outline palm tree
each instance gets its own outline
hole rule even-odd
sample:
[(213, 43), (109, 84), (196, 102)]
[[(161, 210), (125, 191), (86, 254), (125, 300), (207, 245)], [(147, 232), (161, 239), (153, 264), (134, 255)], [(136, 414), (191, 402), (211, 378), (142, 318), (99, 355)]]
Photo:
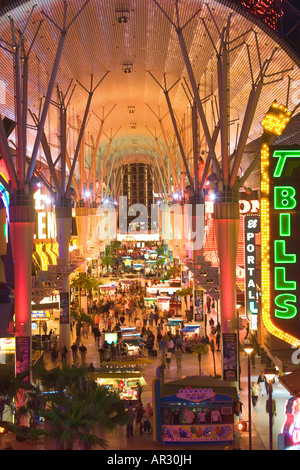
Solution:
[(175, 278), (180, 274), (181, 270), (180, 266), (176, 266), (178, 265), (174, 266), (170, 266), (168, 269), (165, 277), (168, 278)]
[(109, 266), (113, 266), (115, 262), (114, 258), (111, 255), (107, 255), (102, 258), (101, 262), (103, 266), (106, 266), (107, 270), (108, 273), (109, 271)]
[(93, 293), (93, 291), (97, 289), (102, 283), (102, 282), (97, 279), (89, 277), (88, 277), (86, 273), (79, 273), (78, 277), (71, 282), (70, 285), (71, 288), (75, 288), (79, 289), (79, 293), (82, 290), (86, 290), (88, 293), (89, 297), (92, 297)]
[[(81, 367), (71, 367), (67, 365), (49, 370), (42, 365), (33, 367), (33, 375), (38, 385), (31, 385), (30, 390), (26, 384), (27, 401), (22, 413), (41, 416), (45, 421), (45, 429), (29, 429), (23, 436), (32, 439), (42, 434), (54, 440), (56, 450), (72, 450), (76, 444), (83, 450), (89, 450), (96, 446), (107, 447), (107, 441), (101, 436), (101, 432), (113, 430), (118, 425), (127, 424), (127, 419), (124, 404), (118, 395), (107, 391), (105, 387), (97, 387), (95, 383), (88, 379), (88, 369)], [(10, 423), (6, 427), (13, 432), (20, 433), (20, 429)], [(41, 393), (41, 388), (47, 391)]]
[(156, 260), (156, 264), (158, 269), (158, 273), (160, 274), (166, 258), (165, 257), (161, 257)]
[(118, 241), (116, 240), (112, 242), (111, 247), (111, 252), (114, 253), (122, 248), (122, 244), (121, 241)]
[(208, 346), (206, 343), (198, 342), (192, 346), (192, 349), (193, 353), (197, 354), (198, 358), (199, 371), (199, 375), (201, 375), (201, 363), (202, 355), (206, 355), (208, 352)]
[(183, 297), (185, 300), (186, 305), (187, 303), (187, 297), (193, 294), (193, 289), (190, 287), (186, 287), (181, 289), (176, 292), (177, 296)]

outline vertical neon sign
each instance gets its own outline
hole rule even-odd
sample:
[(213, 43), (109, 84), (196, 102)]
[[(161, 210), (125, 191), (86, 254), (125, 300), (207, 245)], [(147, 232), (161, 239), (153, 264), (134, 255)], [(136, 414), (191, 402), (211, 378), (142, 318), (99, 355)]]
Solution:
[(260, 217), (257, 215), (246, 215), (244, 219), (245, 247), (245, 273), (246, 295), (246, 311), (252, 330), (257, 330), (257, 319), (258, 309), (256, 295), (256, 257), (255, 234), (260, 232)]
[(262, 180), (261, 184), (262, 196), (261, 206), (262, 236), (262, 316), (264, 324), (270, 333), (288, 343), (298, 347), (300, 343), (300, 296), (298, 289), (300, 282), (300, 275), (297, 261), (300, 256), (300, 234), (299, 230), (300, 218), (300, 149), (276, 147), (269, 147), (265, 143), (262, 148), (261, 159), (261, 170)]

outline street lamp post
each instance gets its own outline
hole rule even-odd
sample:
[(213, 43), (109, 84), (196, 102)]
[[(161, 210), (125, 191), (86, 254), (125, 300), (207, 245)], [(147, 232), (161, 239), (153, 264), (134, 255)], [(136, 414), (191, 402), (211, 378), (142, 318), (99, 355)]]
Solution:
[(249, 344), (247, 344), (244, 348), (245, 353), (246, 351), (248, 362), (248, 406), (249, 426), (249, 450), (252, 450), (252, 430), (251, 411), (251, 390), (250, 386), (251, 382), (250, 365), (250, 357), (252, 353), (254, 348)]
[(272, 398), (272, 383), (274, 378), (276, 374), (275, 371), (271, 370), (265, 370), (265, 376), (267, 380), (269, 385), (268, 390), (269, 388), (268, 412), (269, 416), (269, 450), (273, 450), (273, 419)]

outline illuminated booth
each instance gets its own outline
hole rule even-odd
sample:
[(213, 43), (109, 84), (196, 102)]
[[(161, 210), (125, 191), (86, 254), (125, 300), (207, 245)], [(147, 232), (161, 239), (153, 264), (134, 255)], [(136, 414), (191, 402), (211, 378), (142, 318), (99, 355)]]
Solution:
[(134, 402), (138, 400), (138, 384), (142, 387), (146, 385), (146, 382), (141, 371), (129, 365), (128, 366), (118, 367), (113, 366), (102, 368), (97, 371), (88, 374), (89, 379), (94, 380), (98, 386), (105, 386), (109, 391), (118, 393), (122, 400), (130, 400)]
[(207, 377), (194, 376), (166, 383), (161, 389), (161, 382), (159, 378), (153, 380), (153, 403), (154, 415), (153, 420), (154, 440), (163, 444), (210, 443), (228, 443), (234, 441), (234, 430), (235, 422), (238, 418), (239, 408), (239, 400), (236, 388), (228, 382)]
[(5, 338), (0, 338), (0, 364), (7, 364), (13, 362), (15, 359), (15, 338), (13, 337), (9, 337)]
[(153, 297), (149, 298), (144, 298), (144, 303), (145, 307), (152, 308), (157, 304), (157, 298), (152, 298)]
[(201, 337), (203, 334), (203, 328), (201, 324), (195, 323), (190, 323), (192, 324), (186, 323), (188, 324), (184, 324), (184, 326), (181, 330), (181, 332), (183, 336), (184, 343), (188, 341), (192, 341), (197, 339)]
[(182, 326), (184, 321), (182, 317), (178, 317), (174, 318), (168, 318), (168, 322), (165, 325), (167, 329), (168, 332), (171, 332), (172, 335), (174, 335), (179, 331), (181, 330)]
[(158, 296), (157, 300), (158, 302), (158, 307), (164, 312), (168, 312), (170, 309), (170, 303), (171, 297), (169, 296)]

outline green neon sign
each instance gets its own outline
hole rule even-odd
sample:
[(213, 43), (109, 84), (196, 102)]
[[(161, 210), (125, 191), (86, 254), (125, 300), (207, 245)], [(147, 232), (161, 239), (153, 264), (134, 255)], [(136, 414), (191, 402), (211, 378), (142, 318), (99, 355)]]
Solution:
[(284, 267), (275, 267), (275, 290), (296, 290), (297, 286), (297, 285), (296, 281), (292, 281), (286, 280), (286, 268)]
[(270, 293), (271, 315), (278, 320), (273, 323), (294, 336), (296, 329), (299, 336), (299, 328), (295, 322), (299, 309), (299, 295), (297, 291), (299, 275), (297, 264), (300, 253), (300, 237), (298, 237), (298, 230), (300, 223), (300, 205), (298, 200), (300, 192), (300, 150), (292, 148), (287, 149), (277, 147), (273, 151), (270, 163), (270, 182), (271, 186), (270, 211), (271, 220), (270, 231), (270, 260), (273, 274), (271, 279), (272, 285)]
[(275, 187), (274, 188), (274, 207), (276, 210), (280, 210), (284, 209), (291, 210), (295, 208), (297, 204), (297, 202), (295, 198), (296, 192), (293, 186), (277, 186)]
[[(281, 177), (282, 175), (287, 176), (291, 176), (294, 169), (300, 166), (300, 154), (299, 150), (275, 150), (273, 154), (273, 158), (279, 158), (273, 174), (275, 178)], [(293, 160), (288, 162), (288, 158), (292, 158)]]
[(286, 241), (284, 240), (275, 240), (274, 245), (274, 260), (276, 264), (281, 263), (283, 264), (288, 263), (286, 264), (292, 263), (296, 263), (297, 258), (295, 254), (287, 254), (286, 251)]
[(275, 305), (280, 308), (279, 309), (275, 309), (275, 315), (277, 318), (286, 319), (290, 319), (294, 318), (297, 314), (297, 307), (292, 304), (297, 302), (297, 298), (294, 294), (288, 293), (278, 295), (275, 299)]
[(291, 235), (291, 214), (289, 213), (280, 213), (279, 216), (279, 233), (281, 237), (290, 237)]

